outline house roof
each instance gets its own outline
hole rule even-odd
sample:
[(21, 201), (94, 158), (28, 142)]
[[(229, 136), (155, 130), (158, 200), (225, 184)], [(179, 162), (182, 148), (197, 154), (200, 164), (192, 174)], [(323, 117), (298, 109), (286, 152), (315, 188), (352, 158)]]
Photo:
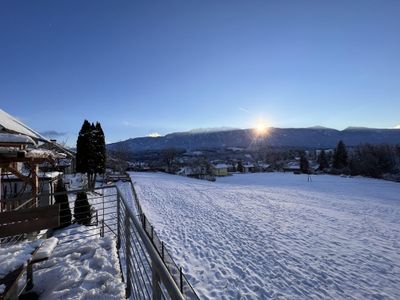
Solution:
[(25, 135), (19, 134), (15, 134), (0, 132), (0, 144), (35, 144), (34, 140), (30, 137)]
[(243, 164), (243, 167), (247, 167), (250, 168), (254, 167), (254, 164), (250, 163), (247, 163)]
[(8, 133), (19, 134), (27, 136), (37, 141), (42, 141), (49, 142), (46, 138), (41, 135), (17, 119), (1, 109), (0, 110), (0, 131), (6, 132)]
[(228, 168), (228, 165), (223, 163), (220, 163), (213, 166), (217, 169), (221, 169)]
[(287, 169), (293, 169), (293, 170), (301, 168), (300, 167), (300, 163), (296, 162), (288, 162), (285, 167)]

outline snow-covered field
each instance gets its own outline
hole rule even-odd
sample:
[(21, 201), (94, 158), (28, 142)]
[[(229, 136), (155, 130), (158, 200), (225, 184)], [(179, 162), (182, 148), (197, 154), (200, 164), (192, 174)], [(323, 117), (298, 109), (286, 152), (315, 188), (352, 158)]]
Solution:
[(246, 174), (220, 178), (215, 183), (159, 173), (130, 173), (144, 210), (176, 260), (182, 267), (201, 298), (226, 299), (400, 299), (400, 184), (386, 181), (361, 178), (345, 178), (327, 175), (313, 176), (313, 182), (307, 182), (307, 176), (284, 173)]

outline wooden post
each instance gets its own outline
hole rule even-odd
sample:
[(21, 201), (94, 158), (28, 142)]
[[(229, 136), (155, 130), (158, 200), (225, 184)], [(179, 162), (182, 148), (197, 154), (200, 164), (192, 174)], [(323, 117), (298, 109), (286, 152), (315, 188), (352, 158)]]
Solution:
[[(2, 169), (0, 166), (0, 212), (2, 212), (4, 208), (3, 209), (2, 194), (2, 185), (1, 181), (2, 175), (1, 177), (2, 173)], [(5, 203), (4, 204), (5, 206)]]
[(35, 165), (31, 165), (32, 183), (32, 193), (33, 203), (33, 207), (39, 207), (39, 201), (38, 197), (39, 189), (39, 181), (38, 176), (39, 168), (38, 164), (33, 164)]

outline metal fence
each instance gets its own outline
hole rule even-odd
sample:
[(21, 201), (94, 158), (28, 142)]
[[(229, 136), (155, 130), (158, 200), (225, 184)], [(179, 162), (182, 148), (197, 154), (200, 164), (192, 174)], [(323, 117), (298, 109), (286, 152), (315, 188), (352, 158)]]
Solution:
[(182, 268), (177, 265), (172, 257), (163, 241), (159, 237), (156, 232), (156, 231), (148, 219), (143, 211), (138, 197), (133, 184), (130, 182), (137, 211), (140, 218), (141, 225), (150, 240), (173, 278), (175, 282), (186, 299), (199, 299), (195, 291), (184, 274)]
[[(127, 298), (136, 299), (199, 299), (180, 268), (176, 264), (143, 212), (132, 184), (128, 183), (133, 194), (127, 198), (116, 185), (107, 185), (96, 188), (91, 192), (86, 191), (88, 198), (88, 204), (80, 204), (80, 208), (86, 208), (85, 212), (75, 211), (76, 197), (79, 192), (84, 192), (84, 190), (71, 190), (66, 192), (49, 194), (51, 196), (68, 195), (68, 207), (61, 205), (60, 214), (60, 226), (70, 225), (70, 220), (75, 224), (80, 218), (87, 225), (76, 231), (62, 231), (57, 234), (59, 244), (70, 243), (88, 237), (111, 235), (116, 237), (123, 277), (127, 287), (126, 292)], [(8, 247), (30, 236), (23, 234), (18, 236), (7, 237), (0, 240), (0, 247)], [(65, 221), (64, 213), (67, 209), (71, 211), (72, 218)], [(91, 217), (86, 216), (88, 209)], [(84, 214), (86, 219), (82, 219)]]

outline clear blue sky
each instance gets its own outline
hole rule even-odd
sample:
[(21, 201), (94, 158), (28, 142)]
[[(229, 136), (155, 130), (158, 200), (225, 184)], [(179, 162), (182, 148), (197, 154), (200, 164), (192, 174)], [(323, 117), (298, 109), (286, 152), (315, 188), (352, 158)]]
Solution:
[(101, 122), (109, 142), (158, 132), (162, 134), (195, 128), (227, 126), (245, 128), (252, 127), (256, 118), (263, 117), (270, 125), (278, 127), (302, 127), (318, 125), (342, 129), (348, 126), (392, 127), (400, 123), (400, 0), (323, 1), (207, 1), (203, 0), (169, 1), (66, 1), (12, 1), (0, 0), (0, 107), (19, 118), (38, 131), (54, 131), (67, 134), (59, 137), (73, 144), (84, 118)]

